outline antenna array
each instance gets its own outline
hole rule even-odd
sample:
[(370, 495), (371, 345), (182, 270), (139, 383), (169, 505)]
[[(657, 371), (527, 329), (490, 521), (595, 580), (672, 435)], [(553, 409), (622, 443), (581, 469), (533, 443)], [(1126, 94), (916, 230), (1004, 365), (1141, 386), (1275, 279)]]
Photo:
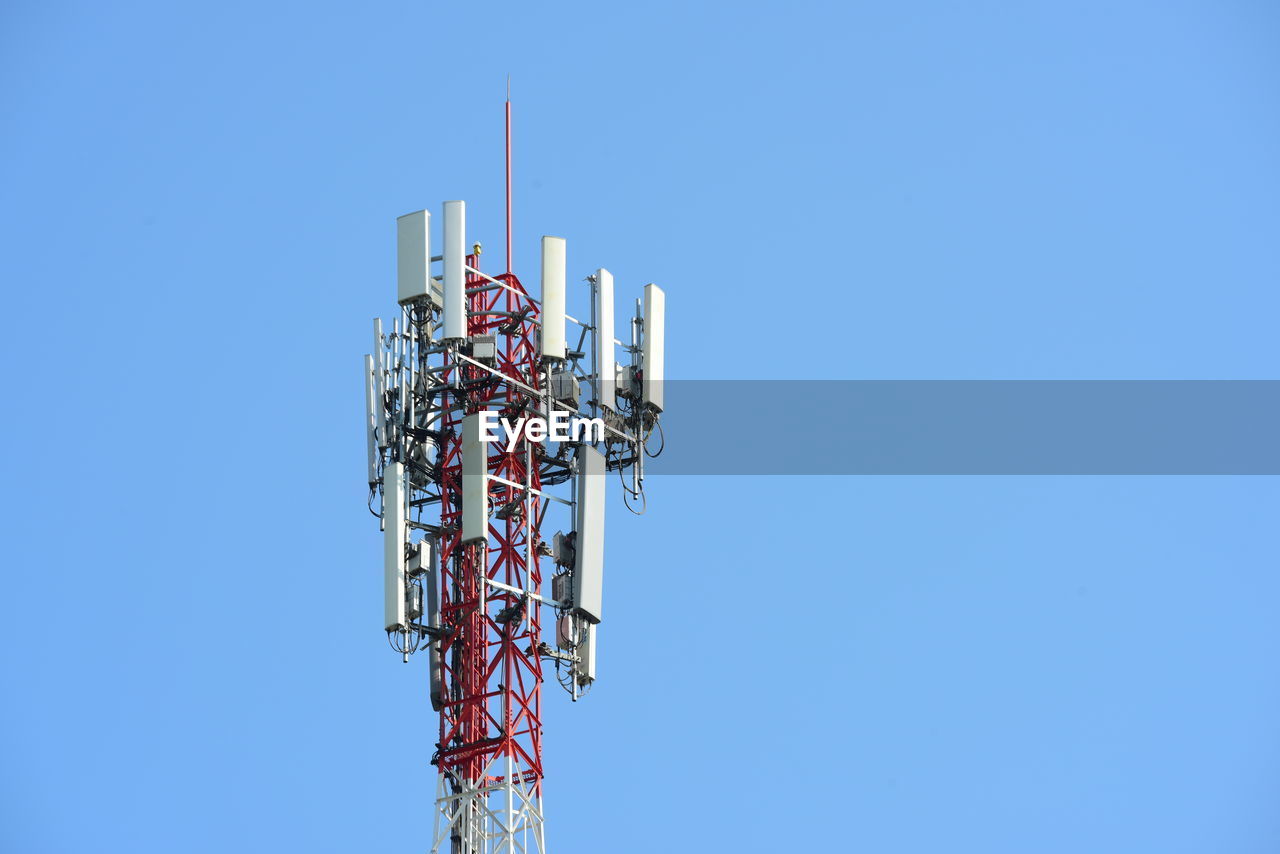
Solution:
[[(544, 851), (541, 683), (548, 668), (576, 702), (597, 679), (596, 638), (602, 615), (605, 492), (612, 471), (618, 473), (626, 506), (643, 513), (645, 461), (656, 432), (661, 452), (664, 294), (655, 284), (645, 285), (625, 344), (614, 339), (613, 276), (602, 268), (587, 277), (591, 307), (590, 323), (566, 315), (566, 241), (555, 236), (542, 239), (540, 300), (532, 297), (511, 270), (493, 277), (480, 270), (481, 244), (467, 244), (465, 202), (448, 201), (441, 210), (440, 254), (432, 256), (432, 216), (424, 209), (397, 219), (399, 313), (388, 327), (375, 319), (373, 353), (365, 357), (369, 504), (384, 530), (384, 627), (391, 646), (407, 661), (416, 652), (427, 652), (431, 705), (439, 714), (439, 734), (431, 761), (439, 771), (432, 851), (479, 852)], [(553, 620), (553, 644), (544, 640), (543, 615)], [(568, 530), (544, 539), (558, 518)], [(544, 584), (543, 557), (548, 558), (550, 585)], [(556, 424), (570, 424), (573, 430), (556, 434)]]

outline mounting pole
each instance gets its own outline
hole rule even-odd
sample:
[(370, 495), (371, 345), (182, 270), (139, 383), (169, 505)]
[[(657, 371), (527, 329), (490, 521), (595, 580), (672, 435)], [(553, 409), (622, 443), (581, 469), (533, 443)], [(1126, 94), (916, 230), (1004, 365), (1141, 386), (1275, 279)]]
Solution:
[(510, 89), (510, 75), (507, 77), (507, 96), (505, 104), (505, 155), (506, 177), (506, 270), (509, 275), (513, 272), (512, 247), (512, 171), (511, 148), (511, 112)]

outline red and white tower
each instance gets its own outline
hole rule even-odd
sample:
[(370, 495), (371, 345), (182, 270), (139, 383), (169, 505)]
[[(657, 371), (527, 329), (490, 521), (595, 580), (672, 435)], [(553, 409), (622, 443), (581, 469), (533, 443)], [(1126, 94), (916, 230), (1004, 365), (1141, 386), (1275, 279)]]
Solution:
[[(643, 502), (645, 450), (662, 413), (664, 292), (647, 284), (619, 365), (613, 335), (613, 277), (602, 268), (589, 275), (591, 322), (566, 315), (566, 241), (543, 237), (539, 296), (533, 297), (512, 270), (510, 104), (506, 102), (507, 266), (497, 276), (481, 272), (481, 245), (467, 243), (465, 202), (444, 202), (437, 255), (431, 215), (424, 209), (398, 218), (398, 313), (389, 330), (376, 320), (374, 354), (365, 357), (370, 505), (385, 531), (385, 629), (392, 646), (405, 658), (426, 651), (432, 707), (439, 713), (439, 738), (430, 760), (439, 770), (432, 851), (460, 853), (546, 851), (542, 805), (542, 682), (549, 668), (576, 700), (595, 682), (595, 637), (601, 616), (605, 487), (610, 470), (618, 470), (627, 507)], [(558, 518), (568, 531), (544, 537)], [(550, 643), (543, 635), (543, 615), (550, 617)]]

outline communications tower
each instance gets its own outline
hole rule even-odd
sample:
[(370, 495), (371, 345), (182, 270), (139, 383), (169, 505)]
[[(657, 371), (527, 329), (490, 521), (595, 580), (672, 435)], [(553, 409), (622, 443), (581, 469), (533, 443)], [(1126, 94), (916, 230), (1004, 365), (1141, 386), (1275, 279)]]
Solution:
[(373, 353), (365, 357), (369, 503), (384, 532), (384, 627), (391, 645), (407, 661), (415, 652), (426, 652), (431, 707), (440, 715), (432, 762), (438, 774), (432, 850), (463, 854), (546, 851), (542, 802), (542, 683), (550, 670), (575, 701), (591, 689), (597, 674), (596, 638), (602, 615), (605, 495), (610, 478), (618, 477), (625, 505), (643, 513), (645, 458), (661, 452), (665, 296), (656, 284), (645, 285), (625, 341), (615, 340), (613, 275), (599, 267), (586, 278), (592, 314), (587, 322), (566, 314), (566, 240), (542, 237), (540, 289), (535, 299), (512, 270), (511, 103), (506, 103), (506, 271), (493, 275), (481, 271), (482, 244), (468, 242), (464, 201), (444, 201), (438, 233), (427, 209), (397, 218), (398, 313), (388, 326), (375, 319)]

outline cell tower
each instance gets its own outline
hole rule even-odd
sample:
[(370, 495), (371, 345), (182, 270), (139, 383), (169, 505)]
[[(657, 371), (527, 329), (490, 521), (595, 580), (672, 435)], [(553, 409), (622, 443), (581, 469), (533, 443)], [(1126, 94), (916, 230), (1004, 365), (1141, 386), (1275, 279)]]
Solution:
[[(408, 662), (413, 652), (427, 652), (431, 706), (439, 715), (439, 733), (431, 763), (439, 769), (432, 851), (463, 853), (545, 851), (542, 804), (542, 682), (549, 668), (575, 701), (589, 691), (597, 676), (597, 633), (602, 614), (605, 494), (609, 472), (617, 470), (626, 506), (643, 513), (645, 457), (660, 454), (664, 335), (664, 291), (646, 284), (630, 324), (629, 344), (614, 339), (614, 277), (602, 268), (587, 277), (592, 315), (588, 324), (566, 315), (566, 242), (561, 237), (542, 237), (540, 299), (531, 296), (512, 270), (511, 205), (511, 104), (506, 102), (507, 272), (492, 276), (481, 271), (481, 243), (468, 247), (464, 201), (443, 202), (439, 255), (432, 256), (433, 223), (426, 209), (397, 219), (399, 313), (388, 328), (374, 320), (374, 353), (365, 357), (369, 502), (385, 533), (385, 629), (392, 647)], [(554, 646), (543, 639), (543, 615), (554, 620)], [(550, 585), (544, 585), (543, 557), (549, 559)], [(557, 524), (565, 530), (544, 539)]]

